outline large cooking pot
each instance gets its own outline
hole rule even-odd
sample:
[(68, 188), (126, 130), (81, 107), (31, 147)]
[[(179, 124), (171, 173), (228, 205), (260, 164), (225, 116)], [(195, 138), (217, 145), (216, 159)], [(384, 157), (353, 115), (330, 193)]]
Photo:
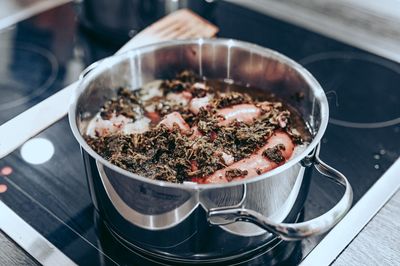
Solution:
[[(323, 90), (315, 79), (300, 65), (277, 52), (245, 42), (224, 39), (173, 41), (147, 46), (105, 59), (91, 67), (83, 73), (69, 110), (69, 118), (73, 133), (81, 146), (91, 195), (95, 207), (113, 234), (126, 244), (150, 255), (179, 262), (196, 261), (216, 262), (235, 258), (264, 247), (278, 238), (286, 240), (297, 240), (329, 230), (345, 215), (352, 203), (352, 189), (344, 175), (322, 162), (319, 157), (319, 144), (328, 123), (328, 103)], [(98, 111), (106, 99), (116, 96), (116, 89), (121, 86), (128, 86), (133, 89), (153, 80), (171, 78), (178, 72), (185, 69), (192, 70), (208, 79), (228, 79), (259, 88), (277, 95), (301, 113), (313, 137), (307, 147), (283, 165), (258, 177), (225, 184), (176, 184), (148, 179), (122, 169), (105, 160), (92, 150), (82, 137), (90, 120)], [(294, 223), (302, 209), (308, 190), (312, 166), (329, 179), (345, 187), (345, 191), (339, 202), (325, 214), (306, 222)], [(301, 100), (293, 95), (304, 95)]]

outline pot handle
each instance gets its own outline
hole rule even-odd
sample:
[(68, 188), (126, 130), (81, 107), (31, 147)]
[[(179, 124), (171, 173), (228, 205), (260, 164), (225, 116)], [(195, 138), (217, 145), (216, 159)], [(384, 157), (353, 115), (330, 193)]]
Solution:
[(262, 228), (279, 236), (285, 240), (299, 240), (314, 235), (321, 234), (329, 230), (343, 218), (352, 205), (353, 194), (352, 189), (350, 184), (344, 175), (335, 169), (331, 167), (322, 161), (319, 156), (320, 149), (320, 145), (318, 145), (314, 153), (307, 157), (305, 159), (303, 163), (308, 166), (313, 165), (320, 173), (334, 182), (346, 188), (342, 197), (334, 207), (320, 216), (304, 222), (298, 223), (277, 223), (264, 216), (256, 211), (237, 206), (231, 207), (223, 207), (213, 208), (208, 211), (208, 220), (210, 224), (217, 225), (224, 225), (240, 221), (249, 222), (257, 225)]

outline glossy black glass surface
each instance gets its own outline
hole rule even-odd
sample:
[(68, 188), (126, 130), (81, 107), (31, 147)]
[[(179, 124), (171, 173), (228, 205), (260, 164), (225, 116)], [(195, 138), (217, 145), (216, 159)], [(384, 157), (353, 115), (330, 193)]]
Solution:
[[(345, 174), (353, 185), (356, 203), (400, 155), (400, 124), (397, 120), (400, 116), (399, 103), (400, 92), (396, 87), (399, 80), (399, 65), (392, 62), (303, 29), (229, 3), (219, 2), (207, 9), (207, 18), (213, 21), (220, 29), (219, 36), (252, 42), (278, 51), (305, 65), (321, 83), (328, 96), (331, 113), (331, 121), (322, 140), (321, 155), (322, 159)], [(88, 191), (80, 149), (69, 128), (67, 118), (63, 118), (35, 137), (49, 140), (55, 151), (49, 160), (41, 164), (31, 164), (22, 151), (28, 143), (0, 161), (0, 185), (7, 185), (7, 190), (0, 194), (0, 199), (74, 261), (80, 265), (149, 265), (156, 263), (130, 251), (111, 236), (94, 211)], [(103, 42), (98, 36), (79, 27), (77, 20), (78, 6), (67, 4), (20, 23), (0, 33), (0, 52), (2, 58), (0, 72), (0, 124), (37, 103), (77, 79), (80, 71), (90, 63), (115, 52), (121, 44)], [(314, 172), (312, 179), (310, 193), (304, 209), (304, 219), (309, 219), (325, 212), (337, 201), (343, 191)], [(324, 236), (318, 236), (299, 242), (293, 250), (277, 245), (276, 254), (288, 252), (290, 256), (277, 255), (269, 264), (295, 265), (313, 249)], [(260, 254), (241, 264), (256, 265), (264, 262)], [(35, 157), (52, 151), (40, 146), (29, 155)]]

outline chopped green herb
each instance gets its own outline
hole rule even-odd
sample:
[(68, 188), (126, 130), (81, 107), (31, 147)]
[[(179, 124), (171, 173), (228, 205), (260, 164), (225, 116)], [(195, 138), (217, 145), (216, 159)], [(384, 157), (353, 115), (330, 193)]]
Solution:
[(225, 176), (230, 182), (233, 178), (242, 177), (248, 174), (248, 171), (246, 170), (241, 170), (236, 168), (234, 169), (230, 169), (225, 172)]
[[(280, 102), (262, 98), (252, 97), (248, 94), (238, 91), (233, 91), (231, 84), (228, 91), (224, 90), (225, 83), (212, 81), (205, 81), (189, 71), (183, 71), (174, 79), (165, 80), (161, 83), (160, 88), (162, 95), (145, 102), (139, 96), (144, 94), (141, 89), (133, 91), (126, 88), (120, 88), (115, 99), (107, 100), (100, 111), (101, 117), (106, 120), (119, 115), (132, 118), (134, 122), (147, 113), (151, 113), (155, 117), (162, 118), (173, 112), (178, 112), (192, 130), (182, 132), (176, 123), (172, 129), (155, 121), (147, 132), (134, 134), (112, 133), (101, 136), (85, 136), (87, 143), (99, 154), (112, 163), (122, 168), (148, 178), (178, 183), (208, 176), (218, 170), (227, 167), (221, 156), (221, 151), (234, 156), (234, 162), (247, 158), (263, 146), (276, 130), (286, 131), (296, 144), (302, 143), (303, 139), (297, 130), (300, 124), (292, 122), (300, 120)], [(218, 115), (219, 109), (243, 103), (252, 104), (261, 109), (261, 115), (249, 123), (240, 122), (235, 120), (225, 126), (220, 124), (221, 119)], [(190, 109), (190, 105), (182, 105), (166, 99), (166, 95), (170, 93), (188, 93), (193, 97), (200, 98), (212, 93), (213, 98), (206, 107), (201, 107), (198, 114), (194, 114)], [(285, 161), (282, 152), (284, 145), (278, 145), (264, 151), (262, 155), (279, 164)], [(247, 170), (231, 169), (226, 171), (225, 176), (228, 180), (238, 177), (242, 177), (248, 175)], [(261, 174), (261, 169), (256, 169), (257, 173)], [(148, 111), (150, 105), (152, 109)]]
[(270, 160), (278, 164), (279, 164), (285, 161), (285, 159), (282, 153), (282, 150), (285, 150), (285, 146), (282, 144), (278, 144), (271, 148), (267, 148), (267, 149), (263, 151), (262, 155), (269, 159)]

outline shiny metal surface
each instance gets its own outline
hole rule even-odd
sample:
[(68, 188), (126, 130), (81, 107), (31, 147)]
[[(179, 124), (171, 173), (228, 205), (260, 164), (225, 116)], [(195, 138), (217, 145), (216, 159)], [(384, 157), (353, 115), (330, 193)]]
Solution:
[(299, 223), (276, 223), (261, 214), (243, 207), (241, 206), (234, 208), (228, 207), (211, 209), (208, 214), (209, 223), (216, 225), (223, 225), (229, 223), (233, 223), (237, 221), (244, 221), (253, 223), (268, 231), (280, 236), (283, 240), (298, 240), (317, 234), (322, 234), (330, 229), (342, 219), (351, 207), (353, 196), (351, 185), (343, 174), (324, 163), (319, 157), (319, 152), (320, 146), (318, 145), (316, 149), (314, 167), (322, 174), (338, 184), (344, 187), (345, 191), (341, 199), (332, 209), (320, 216), (312, 219), (312, 220)]
[[(240, 203), (248, 209), (266, 217), (274, 223), (290, 220), (300, 212), (308, 191), (309, 179), (307, 173), (309, 169), (304, 168), (301, 162), (318, 144), (325, 130), (328, 119), (328, 105), (324, 92), (315, 79), (302, 67), (293, 61), (278, 53), (252, 44), (231, 40), (220, 39), (208, 40), (196, 40), (168, 42), (136, 49), (123, 54), (106, 59), (96, 67), (81, 81), (70, 106), (69, 117), (73, 132), (83, 149), (83, 153), (93, 200), (99, 211), (113, 231), (129, 242), (158, 254), (167, 254), (185, 259), (216, 258), (242, 252), (244, 247), (249, 250), (261, 245), (275, 236), (252, 223), (238, 222), (222, 226), (210, 227), (207, 221), (207, 213), (210, 209), (235, 205)], [(173, 77), (179, 70), (190, 69), (209, 79), (228, 79), (275, 93), (299, 111), (313, 133), (313, 139), (306, 148), (283, 165), (265, 174), (255, 178), (221, 185), (175, 184), (148, 179), (123, 170), (111, 164), (99, 156), (87, 145), (82, 136), (85, 132), (87, 123), (97, 112), (103, 103), (104, 99), (113, 97), (118, 86), (128, 86), (135, 89), (155, 79)], [(205, 235), (212, 242), (209, 247), (199, 246)], [(304, 100), (296, 101), (293, 96), (299, 92), (304, 93)], [(224, 245), (228, 238), (233, 245)]]
[[(298, 163), (314, 149), (322, 137), (327, 125), (328, 117), (328, 107), (326, 97), (318, 82), (300, 65), (277, 52), (248, 43), (224, 39), (215, 39), (211, 40), (199, 39), (184, 41), (174, 41), (151, 45), (129, 51), (125, 53), (105, 59), (86, 76), (80, 83), (71, 100), (69, 111), (71, 125), (74, 135), (85, 150), (97, 160), (106, 166), (130, 177), (161, 186), (192, 189), (225, 187), (234, 186), (241, 183), (255, 182), (283, 171)], [(314, 136), (312, 141), (306, 148), (285, 164), (263, 175), (249, 180), (221, 185), (208, 185), (176, 184), (148, 179), (123, 170), (111, 164), (98, 155), (87, 145), (82, 136), (88, 122), (97, 112), (105, 99), (113, 97), (116, 93), (115, 87), (127, 85), (133, 89), (138, 88), (142, 85), (155, 79), (172, 77), (181, 69), (191, 69), (209, 79), (228, 79), (259, 88), (275, 93), (299, 111)], [(299, 102), (293, 98), (295, 92), (304, 92), (304, 99)]]

